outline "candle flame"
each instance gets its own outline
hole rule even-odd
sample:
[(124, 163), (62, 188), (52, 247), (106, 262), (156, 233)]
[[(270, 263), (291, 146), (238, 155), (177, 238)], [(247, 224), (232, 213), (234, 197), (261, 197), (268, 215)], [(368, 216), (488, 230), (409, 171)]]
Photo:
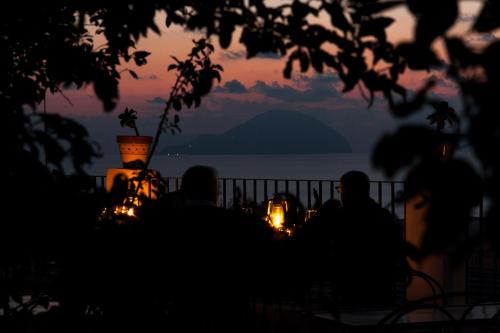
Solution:
[(278, 201), (277, 199), (273, 199), (268, 202), (267, 217), (266, 219), (271, 226), (276, 230), (282, 232), (280, 231), (285, 231), (284, 225), (285, 221), (285, 214), (288, 208), (288, 203), (284, 200)]
[(274, 228), (279, 230), (282, 229), (284, 222), (284, 210), (282, 205), (280, 204), (273, 204), (273, 206), (271, 210), (270, 219), (271, 224)]

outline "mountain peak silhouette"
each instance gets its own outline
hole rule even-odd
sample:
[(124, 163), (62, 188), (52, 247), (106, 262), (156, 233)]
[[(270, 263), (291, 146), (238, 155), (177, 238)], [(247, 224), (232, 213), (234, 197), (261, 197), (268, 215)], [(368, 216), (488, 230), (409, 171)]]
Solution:
[(350, 144), (342, 135), (332, 128), (312, 117), (298, 112), (275, 109), (258, 115), (244, 123), (233, 128), (220, 135), (202, 135), (187, 144), (165, 147), (160, 153), (167, 154), (275, 154), (312, 154), (345, 153), (351, 152)]

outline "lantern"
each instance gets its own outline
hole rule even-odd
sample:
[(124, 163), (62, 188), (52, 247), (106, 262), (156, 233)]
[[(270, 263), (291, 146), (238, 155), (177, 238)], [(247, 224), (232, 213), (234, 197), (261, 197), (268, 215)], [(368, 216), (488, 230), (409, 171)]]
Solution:
[(286, 200), (283, 200), (277, 197), (273, 198), (275, 199), (269, 200), (268, 204), (267, 215), (267, 220), (273, 228), (279, 231), (284, 231), (285, 215), (288, 209), (288, 205)]

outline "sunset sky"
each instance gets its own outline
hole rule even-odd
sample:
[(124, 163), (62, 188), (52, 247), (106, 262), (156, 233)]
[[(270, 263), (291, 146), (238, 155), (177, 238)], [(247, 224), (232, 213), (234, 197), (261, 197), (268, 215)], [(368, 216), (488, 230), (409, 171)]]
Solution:
[[(211, 39), (217, 50), (212, 60), (224, 67), (223, 80), (203, 102), (201, 107), (195, 110), (181, 110), (182, 135), (164, 135), (161, 145), (186, 142), (201, 134), (208, 133), (220, 133), (241, 123), (260, 113), (275, 108), (305, 112), (336, 129), (348, 139), (355, 151), (368, 151), (382, 133), (395, 128), (397, 121), (391, 118), (383, 101), (379, 99), (371, 109), (367, 109), (367, 103), (361, 99), (357, 90), (348, 94), (340, 93), (342, 84), (334, 73), (315, 74), (312, 70), (304, 74), (296, 72), (291, 80), (284, 79), (282, 74), (285, 60), (266, 54), (247, 61), (243, 46), (238, 43), (239, 36), (236, 32), (230, 49), (223, 50), (219, 46), (217, 38)], [(120, 103), (113, 113), (105, 114), (90, 85), (83, 90), (66, 90), (65, 95), (72, 101), (72, 106), (60, 95), (50, 96), (47, 100), (47, 111), (60, 113), (77, 119), (87, 126), (94, 140), (100, 143), (105, 153), (116, 151), (115, 134), (132, 134), (132, 130), (120, 128), (117, 116), (125, 107), (131, 107), (139, 111), (139, 127), (143, 135), (153, 135), (155, 126), (174, 78), (174, 74), (165, 70), (172, 61), (171, 54), (181, 58), (187, 54), (192, 46), (191, 40), (202, 37), (200, 33), (186, 32), (177, 27), (166, 29), (163, 16), (158, 15), (158, 24), (162, 31), (162, 36), (151, 33), (139, 43), (138, 49), (151, 52), (146, 66), (136, 68), (130, 64), (123, 67), (135, 70), (141, 79), (137, 81), (124, 71), (120, 85)], [(397, 20), (389, 29), (389, 39), (396, 42), (411, 39), (414, 21), (404, 8), (388, 13)], [(461, 5), (461, 18), (451, 33), (463, 34), (467, 29), (480, 6), (480, 2), (466, 2)], [(451, 103), (456, 109), (460, 107), (455, 87), (448, 80), (442, 80), (434, 92)], [(431, 75), (442, 77), (440, 73), (408, 73), (402, 79), (402, 83), (411, 90), (418, 88)], [(483, 39), (495, 37), (470, 35), (469, 39), (471, 43), (481, 44)], [(447, 57), (438, 41), (435, 46), (442, 56)], [(419, 119), (425, 119), (426, 114), (422, 113)]]

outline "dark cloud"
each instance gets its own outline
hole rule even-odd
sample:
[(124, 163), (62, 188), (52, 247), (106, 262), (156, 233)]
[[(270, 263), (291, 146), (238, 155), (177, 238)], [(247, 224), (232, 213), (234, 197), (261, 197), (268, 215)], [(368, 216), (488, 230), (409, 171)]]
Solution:
[(221, 55), (221, 59), (226, 60), (232, 60), (245, 59), (246, 57), (246, 52), (244, 51), (223, 51)]
[(159, 78), (156, 74), (152, 74), (148, 76), (140, 76), (139, 75), (138, 80), (158, 80)]
[(230, 80), (232, 81), (227, 81), (223, 86), (219, 86), (214, 89), (214, 92), (222, 93), (241, 94), (246, 93), (249, 91), (248, 90), (240, 81), (236, 80)]
[(482, 34), (467, 38), (467, 41), (470, 42), (494, 42), (498, 40), (498, 37), (495, 35), (491, 33), (486, 33)]
[(265, 52), (263, 53), (259, 53), (255, 56), (256, 58), (267, 59), (281, 59), (283, 56), (279, 54), (271, 52)]
[(294, 88), (290, 86), (286, 85), (281, 86), (280, 84), (275, 81), (269, 85), (263, 81), (258, 80), (255, 84), (251, 89), (251, 90), (262, 94), (268, 97), (279, 99), (285, 101), (297, 101), (298, 99), (303, 100), (303, 92)]
[[(221, 59), (226, 60), (233, 60), (246, 59), (247, 55), (246, 51), (241, 50), (243, 51), (223, 51), (221, 57)], [(252, 58), (267, 59), (279, 59), (283, 57), (279, 54), (274, 53), (270, 52), (262, 52), (264, 53), (259, 53), (255, 56)]]
[(337, 74), (336, 73), (332, 71), (327, 71), (329, 72), (321, 73), (322, 74), (317, 73), (312, 76), (310, 76), (303, 74), (297, 74), (293, 76), (292, 81), (298, 84), (308, 83), (313, 84), (334, 84), (341, 81)]
[(150, 104), (164, 104), (168, 101), (167, 100), (161, 97), (157, 96), (150, 100), (145, 101)]
[(306, 103), (323, 101), (332, 98), (337, 98), (339, 95), (334, 84), (339, 80), (337, 76), (324, 74), (326, 75), (315, 75), (311, 77), (303, 76), (300, 79), (302, 83), (306, 85), (306, 89), (300, 90), (288, 85), (281, 85), (275, 81), (269, 85), (263, 81), (257, 81), (251, 90), (262, 94), (268, 97), (275, 98), (283, 101), (292, 102), (301, 102)]

